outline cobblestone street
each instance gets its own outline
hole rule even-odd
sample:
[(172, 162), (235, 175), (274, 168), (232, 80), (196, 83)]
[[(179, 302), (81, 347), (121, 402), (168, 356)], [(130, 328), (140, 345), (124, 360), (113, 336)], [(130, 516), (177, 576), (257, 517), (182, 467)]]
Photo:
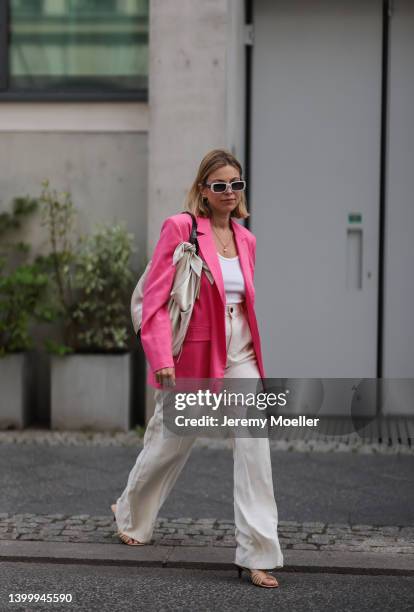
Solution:
[[(312, 523), (301, 523), (293, 521), (280, 521), (278, 530), (280, 542), (283, 549), (321, 550), (332, 550), (354, 552), (385, 552), (405, 554), (414, 554), (414, 527), (355, 525), (316, 522)], [(12, 515), (3, 512), (0, 516), (0, 539), (13, 540), (97, 543), (119, 543), (113, 520), (108, 516), (75, 515), (71, 516), (63, 514), (41, 515), (27, 513)], [(220, 519), (204, 518), (195, 519), (182, 517), (171, 519), (161, 517), (157, 520), (151, 545), (235, 547), (234, 524)]]

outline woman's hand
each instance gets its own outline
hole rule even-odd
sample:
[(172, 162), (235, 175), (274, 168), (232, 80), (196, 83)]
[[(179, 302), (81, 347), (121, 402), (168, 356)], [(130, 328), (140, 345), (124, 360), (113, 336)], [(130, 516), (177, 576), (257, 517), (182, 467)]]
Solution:
[(171, 386), (175, 386), (175, 367), (166, 367), (168, 368), (163, 368), (155, 372), (155, 377), (157, 382), (164, 386), (170, 387)]

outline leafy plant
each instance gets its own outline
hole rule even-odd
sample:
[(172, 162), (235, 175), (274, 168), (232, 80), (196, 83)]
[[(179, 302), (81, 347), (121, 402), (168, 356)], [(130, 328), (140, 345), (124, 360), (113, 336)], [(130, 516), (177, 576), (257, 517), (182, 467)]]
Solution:
[(130, 265), (130, 260), (133, 249), (132, 245), (133, 235), (127, 232), (123, 223), (109, 226), (101, 225), (89, 236), (82, 238), (76, 265), (75, 282), (76, 288), (81, 297), (77, 303), (73, 315), (79, 326), (78, 339), (83, 346), (90, 348), (97, 348), (109, 351), (126, 349), (127, 345), (129, 325), (129, 310), (125, 307), (129, 302), (133, 277)]
[[(59, 355), (82, 350), (114, 351), (127, 349), (130, 330), (129, 303), (134, 278), (130, 266), (133, 237), (122, 224), (100, 225), (91, 235), (75, 236), (75, 228), (77, 212), (69, 192), (58, 192), (50, 187), (50, 180), (43, 180), (39, 199), (19, 198), (14, 199), (12, 213), (0, 213), (0, 235), (2, 239), (0, 255), (0, 353), (27, 349), (33, 345), (28, 329), (31, 321), (50, 321), (59, 320), (62, 324), (62, 342), (49, 339), (45, 341), (47, 350)], [(38, 255), (32, 264), (22, 262), (11, 264), (10, 252), (17, 251), (26, 257), (30, 250), (29, 245), (21, 242), (5, 243), (3, 236), (21, 227), (22, 220), (40, 208), (41, 225), (46, 228), (50, 251), (45, 255)], [(6, 263), (10, 270), (6, 273)]]
[(47, 347), (50, 352), (61, 354), (69, 352), (87, 350), (110, 351), (125, 350), (127, 346), (129, 325), (129, 310), (126, 306), (129, 302), (133, 277), (130, 267), (130, 258), (133, 251), (132, 243), (133, 237), (122, 224), (101, 225), (96, 228), (91, 235), (85, 235), (75, 238), (74, 231), (76, 216), (76, 211), (70, 194), (66, 192), (60, 194), (50, 188), (49, 181), (44, 181), (42, 194), (39, 200), (41, 205), (42, 225), (47, 228), (51, 252), (46, 256), (39, 257), (38, 261), (51, 276), (53, 292), (50, 296), (50, 301), (58, 310), (63, 326), (63, 345), (49, 340)]
[(76, 262), (76, 249), (80, 239), (75, 237), (74, 231), (76, 216), (76, 211), (69, 192), (58, 193), (55, 189), (51, 189), (49, 180), (43, 180), (42, 185), (42, 190), (39, 200), (41, 215), (41, 225), (47, 229), (50, 252), (47, 256), (42, 255), (37, 257), (36, 261), (50, 277), (51, 284), (48, 299), (57, 316), (62, 321), (63, 329), (63, 345), (52, 341), (47, 341), (46, 346), (50, 352), (61, 354), (71, 352), (76, 345), (76, 322), (74, 316), (74, 304), (73, 275)]
[(31, 321), (50, 321), (53, 317), (53, 313), (43, 300), (48, 282), (48, 277), (42, 271), (38, 264), (21, 261), (17, 263), (13, 262), (13, 257), (16, 253), (26, 258), (30, 251), (30, 246), (23, 242), (6, 242), (4, 238), (14, 230), (21, 229), (22, 221), (37, 210), (37, 202), (28, 198), (14, 198), (12, 206), (12, 212), (4, 212), (0, 214), (0, 234), (1, 240), (0, 273), (0, 358), (9, 353), (26, 350), (32, 347), (34, 343), (29, 331)]
[(50, 321), (53, 317), (53, 311), (41, 302), (48, 283), (48, 277), (41, 273), (37, 265), (33, 264), (23, 264), (7, 275), (3, 274), (4, 266), (4, 258), (0, 263), (0, 357), (8, 353), (26, 350), (33, 347), (33, 340), (29, 333), (29, 325), (32, 320), (39, 321)]
[(19, 241), (5, 242), (5, 235), (9, 234), (14, 230), (21, 229), (23, 223), (27, 218), (35, 213), (38, 209), (38, 201), (32, 198), (28, 197), (17, 197), (13, 199), (11, 212), (5, 211), (0, 214), (0, 230), (1, 248), (0, 255), (4, 256), (9, 255), (13, 252), (17, 252), (26, 255), (30, 252), (30, 246), (26, 243)]

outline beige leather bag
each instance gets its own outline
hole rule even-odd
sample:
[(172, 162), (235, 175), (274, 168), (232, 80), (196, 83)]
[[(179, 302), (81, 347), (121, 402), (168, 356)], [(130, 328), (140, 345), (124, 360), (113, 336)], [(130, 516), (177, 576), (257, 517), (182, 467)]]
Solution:
[[(198, 247), (196, 233), (195, 218), (192, 214), (193, 220), (193, 227), (190, 239), (195, 242), (183, 242), (177, 245), (173, 255), (173, 263), (176, 267), (176, 271), (168, 305), (168, 309), (172, 326), (172, 336), (173, 340), (172, 353), (174, 357), (180, 353), (191, 317), (195, 299), (199, 298), (202, 271), (204, 271), (211, 284), (215, 283), (214, 279), (206, 263), (198, 255)], [(131, 316), (135, 332), (138, 336), (142, 323), (142, 304), (146, 279), (151, 265), (151, 260), (138, 282), (131, 299)]]

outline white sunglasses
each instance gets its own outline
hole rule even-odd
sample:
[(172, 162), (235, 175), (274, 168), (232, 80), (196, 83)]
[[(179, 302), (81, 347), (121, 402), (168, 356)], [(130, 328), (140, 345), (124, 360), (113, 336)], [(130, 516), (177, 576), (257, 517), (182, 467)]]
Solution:
[(205, 183), (205, 186), (209, 187), (213, 193), (225, 193), (230, 186), (231, 191), (235, 192), (244, 191), (246, 187), (246, 180), (237, 180), (229, 183), (222, 181), (218, 181), (211, 183)]

